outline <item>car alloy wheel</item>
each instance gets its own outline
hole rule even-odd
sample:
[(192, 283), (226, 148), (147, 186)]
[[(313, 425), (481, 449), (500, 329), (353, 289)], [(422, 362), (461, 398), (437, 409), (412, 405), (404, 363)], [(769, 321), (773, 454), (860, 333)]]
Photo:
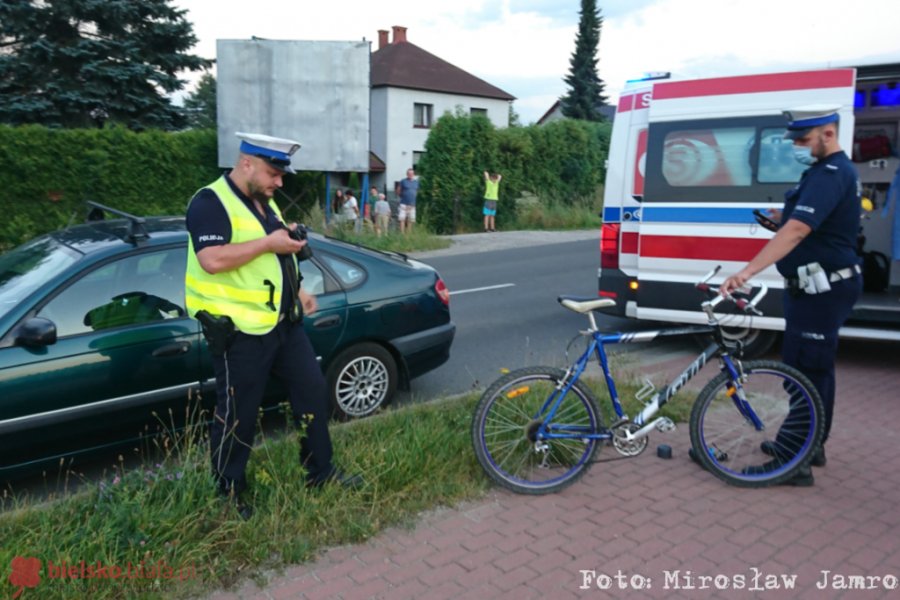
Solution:
[(370, 415), (389, 402), (397, 388), (397, 369), (395, 361), (389, 352), (377, 344), (365, 343), (346, 350), (337, 357), (329, 371), (328, 382), (335, 416), (342, 419), (363, 417)]

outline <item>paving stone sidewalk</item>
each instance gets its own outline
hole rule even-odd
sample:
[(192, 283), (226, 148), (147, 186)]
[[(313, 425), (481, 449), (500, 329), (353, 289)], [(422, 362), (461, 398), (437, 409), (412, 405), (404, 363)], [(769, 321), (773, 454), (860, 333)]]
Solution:
[[(697, 467), (686, 457), (690, 439), (686, 423), (673, 433), (653, 435), (647, 452), (636, 458), (596, 464), (580, 482), (556, 495), (530, 497), (495, 490), (479, 501), (423, 515), (414, 529), (391, 528), (366, 543), (332, 549), (313, 562), (297, 566), (270, 580), (264, 589), (250, 582), (235, 591), (213, 593), (211, 599), (399, 599), (660, 598), (900, 598), (900, 512), (896, 509), (900, 496), (900, 362), (896, 345), (845, 341), (839, 356), (837, 414), (828, 450), (828, 467), (815, 470), (816, 484), (813, 488), (780, 487), (758, 490), (730, 487)], [(654, 448), (660, 443), (673, 446), (672, 460), (657, 459)], [(863, 589), (840, 589), (849, 576), (865, 576)], [(654, 365), (654, 370), (665, 372), (684, 365), (684, 358)], [(789, 590), (784, 580), (794, 578), (794, 588)], [(599, 457), (614, 456), (607, 448)]]

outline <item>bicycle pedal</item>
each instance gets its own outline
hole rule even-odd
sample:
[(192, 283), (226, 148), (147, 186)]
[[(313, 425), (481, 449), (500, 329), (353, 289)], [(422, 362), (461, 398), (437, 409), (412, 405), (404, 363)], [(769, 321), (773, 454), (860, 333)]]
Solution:
[(676, 425), (670, 418), (666, 417), (660, 417), (654, 423), (657, 430), (661, 432), (668, 432), (672, 431), (676, 429)]

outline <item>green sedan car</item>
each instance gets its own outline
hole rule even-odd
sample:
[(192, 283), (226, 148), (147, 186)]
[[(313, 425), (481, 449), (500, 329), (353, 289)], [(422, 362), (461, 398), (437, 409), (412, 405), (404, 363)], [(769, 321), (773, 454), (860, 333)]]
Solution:
[[(216, 401), (212, 364), (198, 322), (187, 315), (184, 306), (184, 276), (188, 238), (183, 217), (130, 218), (90, 222), (38, 237), (0, 257), (0, 481), (71, 457), (120, 444), (130, 444), (168, 425), (170, 417), (178, 427), (193, 398), (202, 398), (202, 406), (210, 410)], [(328, 381), (335, 417), (344, 418), (370, 416), (390, 401), (397, 388), (407, 389), (410, 380), (445, 363), (456, 331), (449, 312), (449, 293), (435, 269), (399, 254), (379, 252), (310, 233), (313, 258), (301, 263), (304, 289), (317, 296), (319, 310), (303, 321)], [(283, 397), (275, 380), (266, 407), (274, 407)]]

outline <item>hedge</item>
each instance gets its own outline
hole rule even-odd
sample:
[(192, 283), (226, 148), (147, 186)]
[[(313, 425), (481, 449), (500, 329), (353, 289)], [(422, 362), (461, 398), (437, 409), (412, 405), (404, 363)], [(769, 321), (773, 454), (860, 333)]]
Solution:
[[(30, 125), (18, 127), (0, 126), (0, 209), (7, 217), (0, 221), (0, 251), (6, 250), (35, 236), (83, 220), (87, 212), (85, 201), (93, 200), (139, 216), (184, 214), (188, 201), (197, 190), (211, 182), (221, 174), (217, 159), (217, 135), (215, 130), (191, 130), (173, 133), (156, 130), (135, 132), (119, 127), (99, 129), (57, 129)], [(290, 198), (301, 198), (289, 214), (297, 221), (300, 208), (307, 209), (324, 192), (324, 179), (321, 173), (306, 173), (285, 179), (284, 195), (279, 194), (279, 202), (284, 208)]]
[(217, 176), (216, 132), (208, 130), (196, 130), (173, 134), (160, 131), (134, 132), (118, 127), (103, 129), (54, 129), (31, 125), (18, 127), (0, 126), (0, 163), (5, 167), (0, 172), (0, 208), (9, 218), (0, 221), (0, 248), (9, 248), (39, 234), (83, 220), (86, 211), (85, 200), (92, 200), (139, 215), (164, 214), (183, 214), (188, 200), (194, 192)]
[[(85, 200), (92, 200), (141, 216), (183, 214), (193, 193), (219, 176), (215, 130), (192, 130), (176, 133), (157, 131), (134, 132), (117, 126), (100, 129), (53, 129), (34, 125), (14, 127), (0, 125), (0, 211), (8, 217), (0, 221), (0, 252), (38, 235), (83, 220), (87, 212)], [(458, 113), (438, 119), (426, 142), (425, 153), (417, 168), (421, 177), (419, 204), (428, 226), (436, 233), (452, 232), (456, 218), (477, 229), (480, 220), (485, 170), (501, 172), (498, 225), (515, 214), (515, 199), (527, 191), (546, 201), (571, 203), (595, 197), (605, 177), (604, 164), (609, 141), (610, 125), (564, 119), (547, 125), (496, 129), (485, 116)], [(288, 219), (300, 222), (325, 193), (323, 173), (303, 173), (285, 179), (285, 186), (277, 198)]]
[(497, 220), (498, 226), (515, 215), (516, 199), (526, 193), (538, 196), (542, 202), (553, 202), (569, 205), (595, 198), (603, 183), (611, 128), (610, 124), (565, 119), (541, 126), (517, 127), (498, 129), (483, 115), (470, 116), (459, 111), (455, 114), (444, 114), (435, 124), (425, 145), (425, 154), (417, 166), (422, 179), (418, 203), (430, 228), (439, 233), (450, 233), (458, 223), (478, 231), (480, 224), (484, 187), (483, 174), (484, 170), (502, 173)]

